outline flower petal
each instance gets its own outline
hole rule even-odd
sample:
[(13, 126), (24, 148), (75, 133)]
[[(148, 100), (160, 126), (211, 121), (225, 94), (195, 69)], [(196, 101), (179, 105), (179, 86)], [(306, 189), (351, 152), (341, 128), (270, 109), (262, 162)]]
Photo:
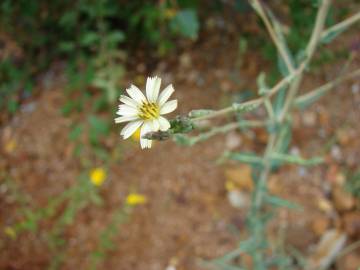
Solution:
[(141, 106), (141, 104), (136, 101), (135, 100), (128, 97), (129, 96), (121, 95), (119, 99), (119, 100), (125, 104), (135, 108), (137, 108)]
[(152, 141), (147, 139), (142, 138), (142, 136), (151, 131), (152, 131), (152, 127), (151, 129), (152, 123), (149, 121), (145, 121), (141, 128), (140, 135), (140, 144), (142, 149), (147, 148), (151, 148)]
[(161, 106), (168, 100), (174, 91), (174, 89), (172, 85), (173, 84), (171, 84), (167, 86), (160, 94), (158, 98), (157, 103), (158, 103), (160, 107)]
[(162, 107), (161, 105), (160, 112), (161, 115), (170, 113), (174, 111), (177, 107), (177, 100), (173, 100), (166, 102)]
[(119, 105), (119, 110), (117, 112), (118, 115), (125, 116), (137, 116), (139, 112), (138, 110), (132, 107), (125, 104)]
[(140, 127), (143, 122), (142, 120), (137, 120), (139, 121), (133, 121), (129, 123), (122, 129), (120, 134), (123, 136), (123, 139), (127, 139), (128, 138)]
[(140, 104), (147, 101), (144, 95), (135, 85), (131, 85), (130, 88), (126, 89), (126, 90), (130, 97)]
[(160, 127), (160, 125), (158, 119), (154, 119), (153, 121), (152, 119), (152, 131), (158, 131)]
[(146, 85), (146, 94), (148, 101), (154, 103), (157, 101), (161, 84), (161, 79), (156, 76), (152, 78), (150, 77), (148, 77)]
[(158, 121), (160, 126), (160, 130), (163, 131), (165, 131), (169, 129), (170, 128), (170, 124), (168, 120), (165, 118), (161, 116), (159, 116)]
[(137, 120), (138, 118), (138, 116), (123, 116), (115, 118), (115, 123), (121, 123), (131, 121)]

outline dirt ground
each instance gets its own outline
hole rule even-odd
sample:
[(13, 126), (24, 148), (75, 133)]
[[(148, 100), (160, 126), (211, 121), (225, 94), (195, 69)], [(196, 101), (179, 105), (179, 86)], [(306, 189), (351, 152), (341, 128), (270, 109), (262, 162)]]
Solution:
[[(130, 188), (146, 195), (150, 199), (147, 204), (136, 208), (129, 221), (121, 226), (119, 234), (115, 238), (116, 248), (111, 252), (99, 269), (159, 270), (174, 264), (177, 270), (194, 269), (204, 269), (198, 260), (215, 258), (231, 250), (245, 233), (245, 210), (231, 206), (225, 184), (229, 177), (229, 170), (241, 174), (236, 164), (231, 162), (217, 166), (216, 161), (224, 150), (240, 150), (263, 149), (267, 136), (260, 131), (242, 133), (238, 132), (218, 136), (190, 148), (179, 146), (172, 142), (157, 143), (150, 151), (141, 151), (136, 143), (122, 141), (118, 134), (121, 127), (115, 125), (106, 146), (124, 145), (120, 161), (111, 166), (109, 175), (100, 193), (106, 204), (101, 207), (93, 206), (82, 210), (76, 217), (76, 221), (65, 231), (69, 243), (65, 251), (66, 259), (60, 269), (87, 269), (89, 262), (86, 258), (96, 245), (98, 238), (96, 233), (105, 228), (113, 211), (119, 208)], [(360, 80), (356, 79), (338, 86), (326, 97), (307, 111), (294, 113), (294, 134), (291, 151), (298, 152), (305, 157), (326, 154), (325, 164), (312, 168), (287, 166), (272, 174), (270, 190), (303, 206), (303, 211), (278, 210), (278, 217), (271, 225), (269, 234), (274, 236), (278, 227), (282, 226), (287, 246), (294, 246), (306, 256), (312, 256), (319, 240), (328, 229), (335, 228), (347, 235), (347, 245), (359, 240), (360, 222), (359, 201), (350, 205), (333, 198), (348, 198), (350, 194), (334, 195), (347, 170), (359, 169), (360, 137)], [(62, 115), (59, 108), (65, 103), (63, 88), (58, 86), (46, 91), (29, 103), (8, 123), (1, 128), (2, 150), (0, 167), (37, 206), (44, 206), (50, 197), (55, 196), (75, 182), (79, 171), (80, 161), (72, 155), (73, 146), (68, 137), (72, 119)], [(271, 65), (255, 53), (249, 53), (243, 60), (240, 68), (234, 64), (237, 54), (237, 40), (234, 35), (228, 34), (220, 37), (215, 36), (207, 42), (201, 40), (195, 45), (186, 47), (179, 57), (172, 56), (158, 64), (152, 73), (163, 77), (164, 84), (173, 83), (179, 103), (178, 113), (187, 113), (190, 109), (205, 108), (220, 108), (238, 91), (255, 87), (256, 72)], [(3, 235), (0, 258), (0, 269), (46, 269), (50, 259), (44, 233), (49, 224), (44, 223), (37, 234), (23, 233), (13, 240)], [(18, 221), (17, 203), (5, 185), (0, 185), (1, 229)], [(340, 59), (335, 64), (319, 70), (305, 80), (302, 92), (309, 90), (324, 83), (337, 75), (343, 63)], [(356, 250), (347, 254), (337, 261), (333, 269), (356, 270), (360, 263), (360, 253)], [(17, 142), (16, 148), (9, 154), (3, 149), (9, 136)], [(333, 48), (350, 44), (352, 39), (350, 34), (346, 40), (335, 44)], [(130, 81), (142, 64), (131, 63), (135, 70), (128, 76)], [(359, 56), (351, 66), (351, 70), (360, 66)], [(234, 29), (227, 29), (230, 34)]]

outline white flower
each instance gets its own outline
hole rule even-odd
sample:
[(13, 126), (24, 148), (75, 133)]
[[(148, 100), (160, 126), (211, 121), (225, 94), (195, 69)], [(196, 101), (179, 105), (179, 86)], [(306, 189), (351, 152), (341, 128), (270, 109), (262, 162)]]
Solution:
[(173, 112), (177, 107), (177, 100), (168, 100), (174, 91), (173, 87), (170, 83), (160, 94), (159, 92), (161, 83), (161, 79), (157, 77), (148, 77), (146, 84), (146, 98), (144, 95), (136, 86), (132, 85), (126, 90), (129, 96), (121, 95), (119, 100), (125, 104), (119, 105), (119, 109), (116, 113), (121, 116), (115, 119), (115, 123), (129, 122), (121, 131), (120, 135), (125, 139), (129, 138), (137, 129), (141, 127), (140, 136), (140, 142), (141, 148), (151, 148), (152, 141), (141, 137), (148, 132), (157, 131), (165, 131), (170, 128), (170, 124), (168, 120), (160, 115), (162, 115)]

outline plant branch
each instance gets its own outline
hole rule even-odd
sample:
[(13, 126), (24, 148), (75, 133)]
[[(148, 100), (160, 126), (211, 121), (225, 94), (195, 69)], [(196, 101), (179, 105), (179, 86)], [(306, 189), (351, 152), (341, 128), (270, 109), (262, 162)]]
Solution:
[(259, 0), (252, 0), (250, 1), (255, 11), (256, 11), (263, 21), (270, 35), (270, 36), (278, 50), (286, 65), (291, 74), (295, 69), (293, 64), (287, 52), (286, 48), (283, 43), (279, 38), (276, 33), (268, 17), (267, 16), (265, 11), (262, 5)]
[(307, 93), (300, 96), (295, 99), (294, 105), (298, 107), (301, 107), (301, 103), (302, 104), (306, 103), (306, 101), (311, 100), (316, 100), (332, 89), (336, 86), (344, 82), (345, 81), (352, 79), (358, 76), (360, 76), (360, 69), (358, 69), (348, 74), (344, 75), (317, 88)]
[(353, 24), (360, 20), (360, 12), (359, 12), (355, 14), (339, 23), (338, 23), (331, 27), (323, 31), (321, 35), (321, 39), (323, 39), (329, 35), (329, 34), (339, 32), (337, 31), (342, 31), (344, 30)]
[[(253, 105), (259, 105), (265, 102), (265, 100), (270, 98), (271, 97), (284, 87), (290, 83), (297, 75), (301, 73), (305, 66), (306, 65), (299, 65), (301, 66), (297, 69), (291, 74), (287, 76), (281, 80), (267, 92), (261, 97), (238, 104), (244, 106)], [(230, 113), (235, 111), (235, 110), (234, 106), (229, 106), (227, 107), (211, 113), (207, 115), (198, 117), (192, 119), (192, 121), (196, 121), (214, 118), (226, 114)]]
[[(316, 17), (315, 26), (312, 33), (310, 40), (306, 49), (306, 57), (302, 64), (306, 67), (311, 60), (320, 39), (321, 34), (324, 27), (325, 22), (326, 18), (330, 5), (331, 0), (323, 0), (320, 7)], [(279, 118), (279, 121), (282, 122), (290, 109), (295, 98), (302, 80), (303, 76), (303, 68), (302, 71), (295, 79), (290, 87), (289, 92), (286, 98), (284, 106)]]

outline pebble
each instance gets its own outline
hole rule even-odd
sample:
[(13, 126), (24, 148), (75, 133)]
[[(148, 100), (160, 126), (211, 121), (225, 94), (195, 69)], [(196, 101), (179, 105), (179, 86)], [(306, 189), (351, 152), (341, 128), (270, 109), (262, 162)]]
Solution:
[(231, 132), (227, 134), (225, 138), (225, 144), (227, 149), (229, 150), (233, 150), (237, 148), (242, 145), (242, 139), (240, 135), (236, 132)]
[(249, 207), (250, 203), (250, 197), (249, 193), (244, 192), (236, 190), (233, 190), (228, 192), (228, 199), (231, 205), (236, 208), (245, 209)]
[(318, 236), (322, 236), (325, 231), (329, 228), (330, 222), (328, 218), (324, 217), (318, 217), (314, 219), (311, 225), (312, 231)]
[(332, 193), (334, 204), (335, 208), (339, 211), (346, 211), (352, 209), (355, 205), (355, 201), (351, 194), (345, 191), (342, 187), (338, 186), (335, 186)]
[(345, 214), (344, 219), (344, 224), (345, 230), (349, 236), (357, 238), (360, 237), (360, 214), (355, 212), (353, 212)]
[(308, 127), (312, 127), (316, 124), (317, 116), (316, 118), (316, 113), (315, 113), (311, 111), (307, 111), (303, 113), (302, 118), (303, 124)]
[(351, 87), (352, 93), (354, 94), (358, 94), (360, 92), (360, 88), (359, 84), (353, 84)]
[(320, 240), (315, 249), (311, 254), (311, 256), (308, 261), (308, 265), (306, 269), (310, 270), (321, 269), (327, 269), (333, 262), (336, 258), (337, 254), (342, 250), (345, 245), (347, 238), (346, 234), (342, 232), (335, 229), (331, 229), (324, 232)]
[(337, 161), (341, 161), (342, 157), (343, 157), (341, 149), (338, 145), (333, 145), (331, 149), (331, 156)]

